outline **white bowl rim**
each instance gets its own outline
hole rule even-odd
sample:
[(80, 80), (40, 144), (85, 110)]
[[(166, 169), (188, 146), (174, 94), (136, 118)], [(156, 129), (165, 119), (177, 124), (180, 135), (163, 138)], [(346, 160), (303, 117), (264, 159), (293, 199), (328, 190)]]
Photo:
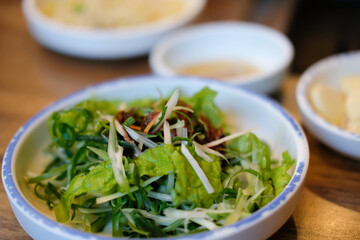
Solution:
[(242, 77), (237, 80), (235, 78), (223, 82), (244, 85), (251, 83), (260, 83), (268, 78), (285, 69), (290, 65), (294, 55), (294, 48), (290, 40), (283, 34), (275, 29), (257, 23), (242, 21), (217, 21), (215, 22), (208, 22), (187, 27), (177, 30), (160, 40), (152, 49), (150, 53), (150, 65), (154, 72), (161, 75), (170, 76), (178, 75), (175, 70), (167, 66), (162, 60), (164, 55), (168, 51), (179, 44), (194, 32), (204, 31), (203, 32), (221, 31), (225, 28), (237, 31), (238, 29), (249, 28), (255, 29), (262, 34), (266, 34), (279, 44), (284, 50), (284, 56), (279, 65), (270, 71), (265, 71), (253, 76), (246, 76)]
[(101, 39), (122, 38), (142, 37), (146, 35), (152, 35), (156, 33), (166, 31), (169, 29), (175, 28), (189, 22), (202, 11), (206, 4), (206, 0), (188, 0), (192, 7), (186, 11), (180, 13), (175, 17), (165, 20), (167, 21), (162, 20), (156, 21), (152, 23), (141, 25), (134, 27), (123, 27), (101, 28), (83, 27), (70, 25), (45, 16), (35, 5), (35, 0), (22, 0), (22, 10), (27, 20), (45, 28), (57, 32), (61, 32), (66, 35), (71, 36), (88, 39)]
[(323, 59), (317, 62), (308, 68), (301, 76), (298, 82), (296, 89), (296, 96), (297, 102), (301, 111), (319, 127), (334, 134), (350, 140), (359, 141), (360, 139), (360, 135), (346, 130), (346, 129), (339, 127), (327, 121), (315, 111), (311, 105), (307, 96), (307, 91), (309, 86), (313, 81), (314, 77), (318, 72), (323, 71), (337, 65), (337, 63), (351, 60), (351, 58), (360, 58), (360, 51), (352, 51), (350, 52), (342, 53), (330, 56)]
[(260, 94), (241, 88), (235, 88), (230, 84), (225, 83), (210, 79), (190, 77), (165, 77), (150, 75), (142, 75), (133, 77), (119, 78), (108, 81), (82, 89), (62, 98), (40, 111), (24, 124), (16, 133), (10, 142), (3, 157), (2, 172), (2, 179), (8, 198), (14, 206), (35, 223), (50, 231), (55, 228), (60, 229), (63, 236), (72, 237), (82, 239), (94, 239), (98, 240), (115, 239), (123, 239), (89, 233), (59, 223), (49, 218), (34, 208), (24, 197), (20, 191), (12, 173), (14, 169), (12, 158), (18, 149), (17, 144), (22, 141), (31, 130), (32, 126), (43, 120), (46, 115), (54, 111), (57, 107), (67, 103), (68, 104), (82, 94), (89, 90), (94, 90), (104, 88), (113, 84), (140, 84), (143, 82), (147, 82), (151, 79), (157, 81), (177, 81), (180, 83), (185, 78), (189, 81), (195, 81), (213, 86), (225, 87), (230, 91), (234, 91), (245, 95), (264, 104), (285, 120), (295, 137), (296, 146), (298, 146), (298, 153), (299, 157), (296, 161), (296, 166), (292, 177), (288, 184), (285, 188), (277, 197), (264, 207), (247, 217), (233, 224), (222, 227), (218, 229), (181, 237), (171, 237), (177, 239), (205, 239), (216, 236), (228, 236), (253, 226), (259, 221), (270, 217), (272, 213), (281, 208), (282, 203), (290, 199), (300, 188), (305, 179), (309, 163), (309, 149), (306, 137), (301, 127), (298, 123), (280, 104), (269, 98)]

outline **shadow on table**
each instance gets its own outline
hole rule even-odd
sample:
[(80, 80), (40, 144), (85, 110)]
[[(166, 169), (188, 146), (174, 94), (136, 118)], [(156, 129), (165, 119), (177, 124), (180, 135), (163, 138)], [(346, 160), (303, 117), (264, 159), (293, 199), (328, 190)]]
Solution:
[(342, 155), (329, 148), (317, 140), (308, 130), (306, 133), (310, 148), (310, 163), (306, 181), (306, 187), (308, 188), (317, 195), (329, 201), (346, 208), (360, 212), (360, 162)]
[(273, 235), (268, 239), (271, 240), (286, 240), (290, 239), (295, 240), (297, 239), (297, 232), (295, 222), (293, 216), (291, 216), (287, 222)]

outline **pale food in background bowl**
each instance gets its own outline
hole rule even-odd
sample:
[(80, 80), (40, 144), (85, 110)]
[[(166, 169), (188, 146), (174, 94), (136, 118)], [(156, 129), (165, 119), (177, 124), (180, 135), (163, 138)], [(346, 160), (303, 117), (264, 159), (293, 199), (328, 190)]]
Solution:
[(132, 27), (150, 24), (160, 21), (167, 21), (170, 19), (175, 18), (186, 8), (186, 1), (178, 0), (101, 0), (36, 0), (36, 6), (40, 9), (43, 14), (51, 19), (73, 26), (87, 27), (92, 28), (99, 28)]
[(129, 58), (147, 54), (155, 43), (169, 32), (188, 23), (198, 15), (206, 4), (206, 0), (172, 0), (168, 1), (162, 0), (151, 1), (137, 0), (123, 0), (117, 1), (111, 0), (103, 1), (97, 0), (85, 1), (81, 0), (77, 1), (63, 0), (22, 0), (22, 10), (29, 27), (31, 33), (36, 40), (44, 46), (57, 52), (77, 57), (96, 59), (114, 59)]
[(359, 130), (360, 122), (360, 67), (360, 52), (350, 52), (329, 57), (322, 60), (307, 69), (301, 77), (298, 83), (296, 91), (296, 98), (303, 121), (306, 127), (321, 141), (330, 147), (339, 152), (356, 159), (360, 159), (360, 134)]
[(293, 48), (291, 43), (286, 36), (275, 30), (259, 24), (240, 22), (213, 22), (192, 26), (175, 32), (167, 36), (157, 43), (150, 53), (150, 64), (152, 71), (156, 74), (164, 76), (187, 75), (207, 77), (230, 83), (236, 86), (244, 87), (257, 92), (264, 93), (271, 93), (278, 90), (286, 74), (289, 65), (293, 57)]
[(323, 83), (317, 83), (313, 84), (310, 88), (309, 93), (310, 100), (315, 110), (325, 119), (331, 123), (338, 126), (343, 128), (349, 131), (360, 135), (360, 76), (345, 76), (340, 81), (340, 89), (336, 89)]
[[(308, 165), (309, 154), (306, 138), (298, 124), (276, 103), (269, 99), (241, 89), (235, 89), (230, 85), (214, 81), (183, 77), (171, 78), (163, 78), (154, 76), (125, 79), (101, 84), (87, 88), (55, 103), (37, 115), (20, 129), (10, 144), (4, 157), (2, 173), (4, 185), (16, 216), (23, 227), (35, 239), (46, 239), (50, 237), (54, 239), (80, 239), (92, 237), (94, 239), (107, 239), (102, 236), (83, 232), (55, 222), (53, 213), (36, 197), (24, 178), (28, 171), (38, 174), (42, 172), (46, 161), (42, 155), (42, 151), (49, 143), (50, 137), (46, 134), (47, 130), (46, 121), (52, 112), (73, 107), (77, 103), (87, 99), (92, 96), (109, 100), (119, 98), (129, 101), (146, 97), (157, 98), (156, 87), (160, 86), (164, 95), (169, 96), (177, 86), (183, 95), (190, 96), (205, 87), (217, 90), (218, 94), (215, 102), (224, 113), (231, 113), (231, 124), (238, 129), (249, 129), (257, 127), (255, 134), (267, 143), (272, 152), (272, 158), (281, 159), (281, 153), (287, 150), (295, 160), (293, 175), (288, 184), (279, 195), (268, 204), (247, 217), (230, 225), (219, 228), (215, 230), (191, 235), (191, 239), (231, 239), (235, 237), (249, 237), (253, 239), (263, 239), (275, 232), (289, 217), (294, 209), (301, 194)], [(243, 104), (231, 104), (235, 101)], [(164, 141), (169, 138), (165, 137)]]

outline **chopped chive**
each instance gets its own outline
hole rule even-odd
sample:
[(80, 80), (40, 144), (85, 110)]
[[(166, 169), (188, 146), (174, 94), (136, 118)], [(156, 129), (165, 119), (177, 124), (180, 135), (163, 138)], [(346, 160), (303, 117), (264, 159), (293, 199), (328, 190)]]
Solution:
[(135, 119), (132, 117), (127, 118), (123, 123), (123, 126), (125, 126), (129, 127), (135, 123)]
[(48, 179), (53, 177), (64, 171), (66, 171), (68, 165), (66, 164), (65, 164), (61, 166), (53, 169), (36, 177), (30, 178), (28, 182), (29, 184), (33, 183), (37, 183)]

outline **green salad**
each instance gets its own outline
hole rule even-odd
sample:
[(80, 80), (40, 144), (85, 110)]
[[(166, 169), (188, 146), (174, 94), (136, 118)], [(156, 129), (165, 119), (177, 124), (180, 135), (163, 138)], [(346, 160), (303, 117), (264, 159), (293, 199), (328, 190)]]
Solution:
[(214, 103), (216, 92), (206, 87), (190, 97), (180, 96), (177, 88), (169, 99), (140, 99), (130, 102), (91, 99), (84, 101), (69, 109), (54, 112), (48, 120), (48, 127), (52, 141), (46, 150), (53, 159), (46, 167), (42, 174), (29, 178), (28, 183), (32, 185), (36, 196), (45, 201), (50, 209), (54, 211), (57, 221), (80, 227), (89, 232), (112, 232), (112, 236), (141, 237), (162, 237), (189, 234), (216, 229), (244, 218), (266, 205), (284, 189), (291, 177), (289, 170), (295, 162), (286, 150), (282, 155), (282, 159), (272, 159), (269, 147), (250, 131), (230, 133), (225, 123), (225, 116)]

